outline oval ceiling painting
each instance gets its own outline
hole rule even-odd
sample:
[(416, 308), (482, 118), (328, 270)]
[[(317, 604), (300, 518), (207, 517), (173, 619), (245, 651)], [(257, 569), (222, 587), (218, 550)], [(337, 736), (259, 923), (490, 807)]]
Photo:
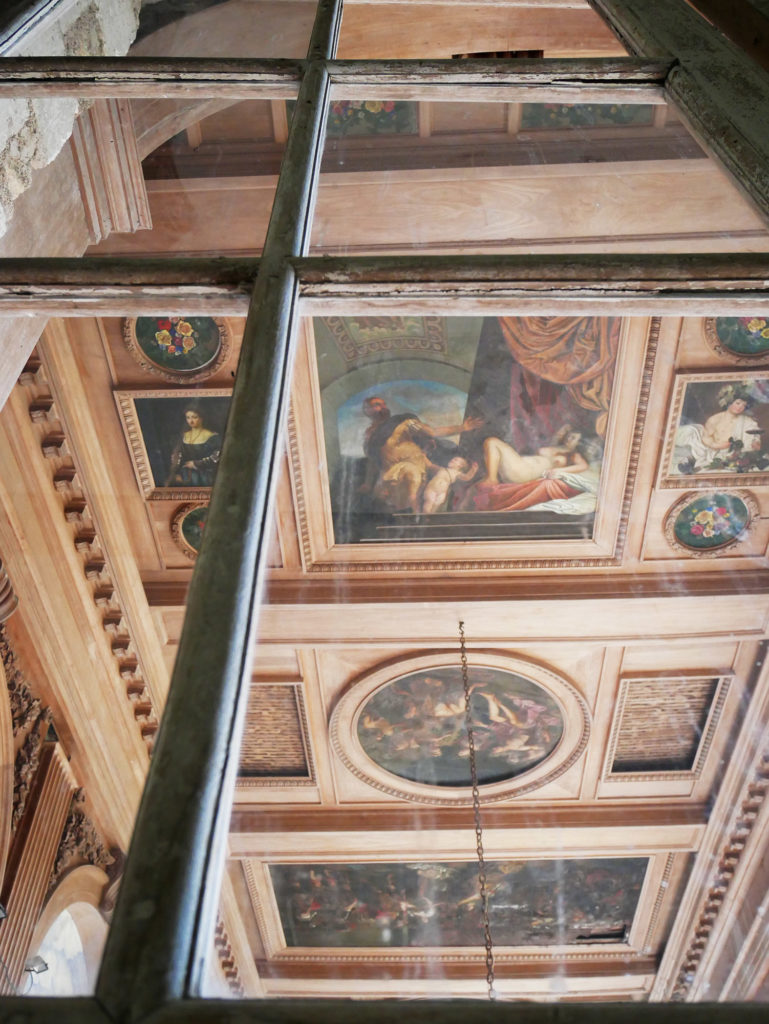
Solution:
[[(442, 667), (408, 674), (382, 685), (363, 705), (357, 717), (357, 737), (366, 755), (381, 768), (403, 779), (426, 785), (467, 788), (471, 782), (462, 677), (460, 667)], [(558, 703), (542, 686), (516, 673), (492, 667), (470, 667), (471, 711), (479, 785), (487, 785), (512, 779), (540, 764), (554, 751), (564, 732), (564, 716)]]

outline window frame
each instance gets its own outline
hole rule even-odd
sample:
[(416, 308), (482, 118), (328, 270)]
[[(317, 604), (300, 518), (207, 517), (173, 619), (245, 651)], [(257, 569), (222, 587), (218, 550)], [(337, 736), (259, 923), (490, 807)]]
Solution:
[[(519, 313), (623, 312), (634, 315), (671, 312), (704, 315), (746, 313), (769, 295), (769, 254), (722, 256), (439, 257), (322, 259), (306, 256), (324, 137), (324, 114), (328, 96), (359, 97), (361, 88), (387, 90), (388, 98), (449, 98), (472, 89), (474, 100), (498, 100), (557, 89), (561, 102), (667, 97), (765, 216), (769, 216), (769, 115), (769, 78), (682, 0), (588, 0), (636, 56), (606, 59), (494, 61), (335, 61), (343, 0), (320, 0), (306, 61), (255, 60), (185, 61), (118, 59), (4, 59), (0, 96), (132, 97), (210, 95), (233, 99), (297, 97), (262, 258), (257, 260), (61, 260), (0, 260), (0, 316), (33, 311), (51, 316), (161, 314), (182, 290), (190, 312), (248, 316), (226, 438), (201, 554), (196, 565), (182, 640), (94, 999), (4, 998), (0, 1010), (17, 1020), (142, 1021), (352, 1019), (360, 1012), (354, 1003), (254, 1001), (227, 1003), (196, 998), (214, 923), (248, 679), (255, 612), (262, 587), (269, 507), (291, 365), (291, 338), (299, 315), (369, 309), (469, 307)], [(617, 1021), (681, 1018), (759, 1020), (760, 1007), (673, 1006), (619, 1006)], [(443, 1017), (494, 1011), (488, 1006), (427, 1002), (419, 1010)], [(405, 1015), (401, 1004), (368, 1002), (366, 1017), (389, 1022)], [(520, 1010), (526, 1021), (562, 1020), (562, 1010), (542, 1003)], [(614, 1017), (604, 1006), (572, 1006), (568, 1015), (576, 1020)], [(193, 285), (200, 289), (192, 309), (186, 291)], [(50, 3), (26, 5), (44, 13)]]

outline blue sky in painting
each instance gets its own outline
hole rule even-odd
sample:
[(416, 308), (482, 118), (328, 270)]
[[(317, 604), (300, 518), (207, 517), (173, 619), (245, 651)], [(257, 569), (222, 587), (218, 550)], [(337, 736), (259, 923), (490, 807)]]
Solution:
[(364, 400), (375, 395), (384, 398), (394, 416), (411, 411), (430, 426), (444, 426), (463, 422), (468, 395), (461, 390), (443, 383), (423, 380), (397, 380), (378, 384), (361, 391), (347, 400), (337, 411), (340, 451), (343, 456), (355, 458), (363, 457), (362, 439), (370, 422), (364, 415), (361, 408)]

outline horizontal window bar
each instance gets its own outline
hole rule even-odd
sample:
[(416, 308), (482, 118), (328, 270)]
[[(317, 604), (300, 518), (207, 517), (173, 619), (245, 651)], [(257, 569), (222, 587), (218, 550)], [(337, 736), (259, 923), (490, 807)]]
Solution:
[[(212, 94), (231, 99), (290, 96), (296, 92), (290, 87), (300, 79), (307, 62), (281, 59), (91, 58), (8, 58), (1, 61), (0, 98), (35, 96), (76, 96), (80, 98), (179, 98)], [(591, 58), (587, 59), (499, 60), (449, 60), (329, 61), (325, 64), (338, 91), (377, 87), (409, 87), (445, 94), (461, 86), (473, 86), (473, 98), (496, 98), (479, 94), (478, 89), (504, 89), (509, 100), (511, 89), (522, 89), (530, 97), (535, 86), (562, 99), (573, 92), (580, 102), (621, 99), (626, 102), (638, 94), (638, 102), (662, 102), (662, 88), (672, 65), (670, 61), (629, 58)]]
[(98, 258), (77, 259), (0, 259), (0, 316), (35, 313), (51, 316), (164, 315), (170, 307), (182, 306), (191, 315), (245, 316), (259, 265), (258, 259), (186, 258), (176, 260), (136, 258)]
[[(596, 312), (621, 308), (625, 315), (680, 312), (690, 315), (726, 315), (753, 310), (769, 296), (769, 253), (673, 255), (581, 254), (561, 258), (543, 255), (304, 258), (289, 261), (296, 271), (304, 313), (374, 310), (443, 312), (447, 301), (466, 304), (477, 310), (499, 309), (505, 312), (545, 310)], [(41, 314), (60, 316), (118, 315), (158, 315), (179, 302), (193, 313), (244, 315), (259, 261), (243, 259), (200, 259), (150, 260), (135, 258), (36, 259), (0, 260), (0, 315)]]
[(627, 255), (580, 254), (566, 257), (533, 256), (399, 257), (343, 259), (322, 258), (295, 262), (304, 314), (342, 315), (362, 312), (441, 313), (450, 301), (453, 313), (476, 312), (524, 315), (558, 313), (573, 315), (619, 312), (624, 315), (646, 315), (678, 313), (695, 316), (748, 314), (769, 296), (769, 254)]
[(524, 98), (532, 102), (549, 100), (567, 103), (589, 103), (612, 102), (655, 104), (664, 104), (664, 84), (673, 65), (670, 61), (629, 58), (588, 58), (584, 59), (463, 60), (435, 60), (335, 61), (328, 64), (335, 98), (360, 99), (364, 89), (366, 98), (380, 95), (389, 99), (469, 98), (468, 92), (474, 101), (507, 101)]
[(0, 63), (0, 98), (72, 96), (85, 99), (104, 98), (177, 98), (213, 96), (230, 99), (269, 98), (290, 98), (296, 95), (296, 85), (302, 77), (305, 61), (285, 59), (267, 59), (261, 60), (232, 58), (210, 59), (178, 58), (26, 58), (4, 58)]

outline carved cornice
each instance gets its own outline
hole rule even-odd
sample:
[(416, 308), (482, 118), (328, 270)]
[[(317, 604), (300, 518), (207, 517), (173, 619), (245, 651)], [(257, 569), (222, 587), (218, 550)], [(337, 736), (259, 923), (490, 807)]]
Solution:
[(0, 559), (0, 623), (4, 622), (11, 616), (18, 606), (18, 597), (15, 593), (2, 561)]
[(17, 751), (14, 766), (13, 812), (10, 831), (15, 834), (19, 824), (23, 817), (39, 766), (40, 757), (48, 726), (52, 718), (52, 714), (50, 708), (43, 708), (38, 714)]
[(84, 811), (84, 792), (80, 788), (73, 795), (65, 825), (58, 847), (48, 887), (48, 895), (53, 891), (67, 872), (84, 864), (90, 864), (105, 870), (116, 860), (107, 849), (101, 835)]
[(15, 653), (3, 627), (0, 623), (0, 658), (2, 662), (5, 675), (11, 710), (13, 734), (15, 738), (26, 724), (37, 718), (42, 706), (40, 699), (32, 693), (18, 665)]
[(66, 429), (59, 416), (39, 356), (33, 353), (19, 379), (19, 383), (28, 390), (29, 398), (29, 415), (38, 432), (42, 454), (50, 465), (52, 486), (60, 494), (63, 516), (70, 528), (74, 545), (82, 558), (84, 575), (90, 586), (94, 602), (102, 615), (102, 625), (115, 660), (117, 671), (124, 682), (126, 696), (132, 706), (134, 717), (143, 740), (151, 754), (158, 725), (158, 715), (143, 677), (136, 648), (124, 615), (98, 529), (91, 515), (67, 438)]
[(81, 112), (74, 125), (70, 143), (91, 241), (96, 243), (113, 232), (131, 232), (152, 227), (151, 214), (135, 135), (130, 100), (113, 98), (93, 100), (88, 109)]
[(32, 693), (18, 664), (15, 653), (3, 626), (0, 623), (0, 656), (3, 666), (10, 705), (13, 735), (17, 745), (14, 767), (13, 792), (13, 806), (11, 830), (14, 834), (23, 816), (39, 765), (41, 751), (52, 716), (51, 708), (43, 707), (41, 700)]
[(636, 415), (630, 452), (615, 551), (615, 557), (621, 561), (623, 556), (641, 449), (654, 367), (655, 363), (661, 325), (661, 317), (651, 318), (647, 339), (647, 348), (641, 378), (636, 409)]
[(245, 991), (227, 932), (223, 921), (219, 918), (215, 929), (214, 944), (218, 959), (229, 988), (236, 998), (245, 998)]
[(719, 851), (716, 870), (693, 927), (689, 943), (683, 955), (671, 996), (672, 1001), (686, 1001), (698, 969), (740, 862), (769, 790), (769, 753), (765, 753), (760, 759), (753, 773), (744, 786), (739, 803), (739, 811), (726, 840)]

